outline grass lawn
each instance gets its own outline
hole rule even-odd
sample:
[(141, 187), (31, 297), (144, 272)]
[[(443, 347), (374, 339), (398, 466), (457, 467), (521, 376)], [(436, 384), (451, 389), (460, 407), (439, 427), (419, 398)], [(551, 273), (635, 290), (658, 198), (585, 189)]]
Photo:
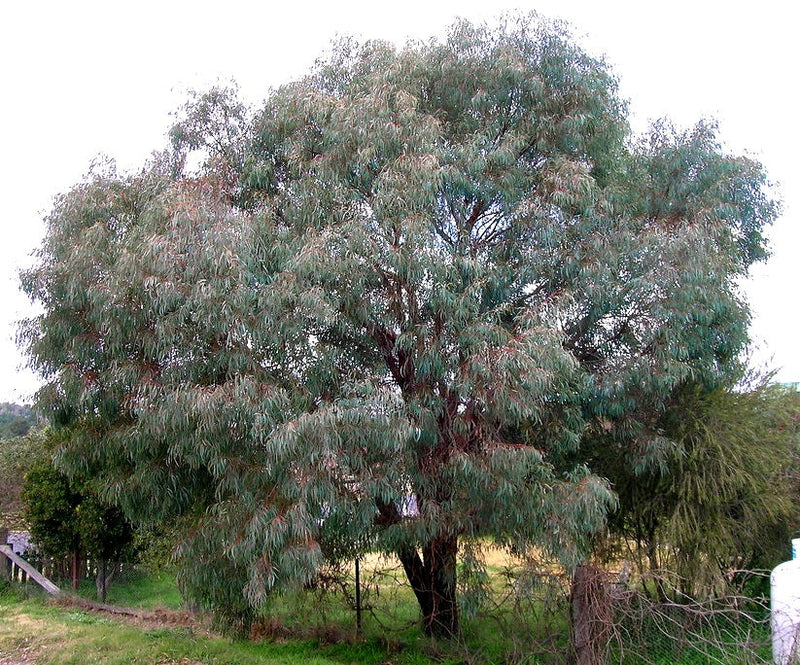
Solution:
[[(474, 598), (464, 589), (461, 594), (463, 632), (458, 640), (436, 643), (422, 634), (417, 603), (396, 560), (375, 555), (362, 562), (363, 627), (357, 632), (352, 569), (320, 577), (315, 587), (274, 596), (257, 621), (248, 640), (234, 640), (218, 635), (203, 618), (186, 613), (173, 576), (164, 572), (150, 574), (139, 568), (120, 577), (109, 590), (108, 604), (136, 610), (137, 616), (122, 616), (85, 609), (75, 603), (48, 600), (35, 586), (0, 588), (0, 665), (62, 665), (121, 664), (192, 665), (272, 663), (411, 665), (433, 662), (448, 664), (564, 665), (568, 648), (568, 590), (565, 580), (545, 565), (531, 568), (490, 549), (487, 554), (484, 582)], [(685, 634), (676, 641), (654, 624), (620, 625), (612, 662), (693, 665), (710, 662), (729, 665), (770, 663), (768, 621), (742, 622), (738, 612), (729, 624), (713, 623), (695, 633), (704, 644), (692, 645)], [(745, 631), (754, 641), (744, 654), (729, 645), (744, 642), (744, 635), (720, 640), (721, 631)], [(79, 591), (82, 598), (95, 601), (94, 581), (85, 579)]]
[(170, 665), (228, 664), (232, 665), (304, 663), (314, 665), (354, 663), (368, 665), (382, 663), (412, 664), (430, 662), (424, 653), (414, 652), (390, 654), (386, 647), (376, 643), (325, 644), (318, 639), (277, 639), (255, 641), (237, 641), (217, 636), (201, 625), (167, 627), (154, 625), (146, 621), (116, 618), (59, 605), (40, 598), (22, 599), (14, 592), (0, 593), (0, 664), (34, 663), (38, 665), (147, 664)]

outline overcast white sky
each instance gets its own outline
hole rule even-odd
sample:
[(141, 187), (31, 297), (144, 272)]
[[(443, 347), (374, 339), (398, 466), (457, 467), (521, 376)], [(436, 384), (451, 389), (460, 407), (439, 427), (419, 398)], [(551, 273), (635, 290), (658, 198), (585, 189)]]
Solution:
[(732, 152), (748, 153), (764, 162), (784, 201), (784, 214), (770, 232), (774, 253), (768, 264), (758, 266), (746, 287), (754, 314), (752, 333), (759, 345), (755, 360), (778, 370), (778, 381), (800, 381), (800, 352), (797, 347), (800, 228), (794, 221), (800, 211), (796, 71), (800, 63), (794, 6), (788, 1), (735, 2), (542, 0), (538, 1), (406, 0), (399, 2), (280, 2), (139, 0), (131, 2), (73, 0), (54, 2), (7, 0), (0, 5), (0, 129), (2, 136), (0, 171), (0, 401), (26, 401), (39, 385), (14, 345), (15, 322), (31, 313), (30, 305), (18, 291), (17, 276), (43, 238), (43, 219), (55, 195), (79, 181), (97, 154), (112, 156), (123, 170), (138, 169), (151, 152), (164, 146), (171, 112), (184, 101), (188, 88), (202, 89), (219, 80), (237, 79), (244, 99), (259, 103), (271, 88), (304, 74), (337, 33), (402, 42), (441, 34), (458, 15), (479, 23), (509, 9), (536, 10), (547, 16), (566, 19), (588, 52), (606, 56), (620, 79), (622, 95), (630, 100), (634, 128), (643, 129), (649, 119), (668, 116), (684, 127), (705, 116), (718, 119), (722, 138)]

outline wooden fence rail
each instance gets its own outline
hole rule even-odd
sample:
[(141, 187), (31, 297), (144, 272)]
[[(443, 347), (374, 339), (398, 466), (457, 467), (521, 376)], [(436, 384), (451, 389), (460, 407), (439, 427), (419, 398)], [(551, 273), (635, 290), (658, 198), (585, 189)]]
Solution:
[(29, 563), (14, 553), (13, 548), (9, 545), (0, 545), (0, 554), (4, 555), (8, 561), (8, 572), (11, 573), (14, 565), (28, 575), (28, 577), (39, 585), (49, 594), (54, 596), (58, 595), (62, 592), (57, 586), (38, 571)]

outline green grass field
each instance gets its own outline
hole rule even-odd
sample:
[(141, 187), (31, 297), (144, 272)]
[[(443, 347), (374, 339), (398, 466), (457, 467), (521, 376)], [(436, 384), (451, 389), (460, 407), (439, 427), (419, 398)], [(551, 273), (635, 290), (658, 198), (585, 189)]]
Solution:
[[(422, 634), (416, 602), (396, 563), (378, 556), (363, 562), (363, 627), (358, 632), (353, 601), (353, 580), (348, 570), (321, 577), (316, 587), (275, 596), (256, 621), (249, 640), (235, 640), (218, 635), (207, 618), (186, 612), (173, 576), (166, 572), (149, 573), (143, 568), (128, 571), (110, 588), (107, 603), (137, 610), (138, 616), (122, 616), (83, 609), (67, 601), (49, 601), (35, 586), (7, 586), (0, 591), (0, 665), (61, 665), (122, 664), (193, 665), (271, 663), (413, 665), (432, 662), (454, 664), (560, 665), (567, 662), (569, 605), (564, 580), (545, 571), (525, 575), (516, 561), (488, 557), (486, 583), (478, 594), (462, 594), (463, 635), (457, 640), (436, 643)], [(673, 641), (660, 628), (644, 638), (622, 625), (610, 662), (697, 665), (714, 662), (723, 665), (758, 665), (770, 663), (768, 628), (763, 620), (755, 625), (730, 624), (756, 639), (746, 649), (714, 644), (720, 624), (711, 624), (705, 629), (710, 639), (696, 643)], [(94, 600), (94, 583), (86, 580), (78, 591), (85, 600)]]
[(327, 643), (319, 637), (280, 637), (270, 636), (249, 641), (228, 639), (215, 634), (202, 622), (192, 622), (187, 625), (173, 625), (170, 613), (156, 611), (156, 621), (117, 617), (61, 605), (35, 594), (29, 598), (17, 591), (6, 590), (0, 594), (0, 662), (46, 665), (139, 664), (179, 665), (216, 664), (246, 665), (260, 663), (308, 663), (314, 665), (333, 663), (360, 663), (365, 665), (383, 663), (410, 664), (428, 662), (428, 658), (416, 649), (392, 654), (390, 648), (377, 642), (347, 640), (337, 643)]
[[(173, 576), (163, 572), (152, 574), (139, 571), (123, 575), (109, 590), (107, 604), (141, 610), (143, 618), (128, 618), (89, 611), (48, 600), (34, 587), (6, 589), (0, 596), (0, 662), (19, 654), (31, 654), (38, 665), (108, 663), (149, 663), (190, 665), (220, 663), (334, 663), (393, 664), (485, 662), (538, 663), (530, 646), (534, 636), (528, 632), (512, 637), (508, 629), (516, 624), (506, 608), (495, 608), (492, 620), (466, 610), (462, 638), (447, 643), (431, 641), (420, 630), (418, 607), (411, 591), (402, 581), (397, 563), (376, 557), (363, 563), (363, 623), (361, 632), (357, 631), (352, 578), (345, 570), (340, 576), (323, 577), (316, 587), (290, 594), (276, 595), (255, 624), (250, 640), (232, 640), (214, 633), (207, 619), (188, 619)], [(84, 599), (95, 601), (95, 589), (92, 580), (84, 580), (77, 593)], [(488, 566), (492, 579), (497, 582), (498, 599), (503, 588), (502, 563)], [(562, 638), (566, 638), (566, 624), (561, 622)]]

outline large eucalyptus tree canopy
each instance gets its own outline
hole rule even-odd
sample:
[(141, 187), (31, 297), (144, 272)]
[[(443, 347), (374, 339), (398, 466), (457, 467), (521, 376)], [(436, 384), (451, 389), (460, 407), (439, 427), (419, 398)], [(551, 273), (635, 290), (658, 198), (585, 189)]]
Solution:
[(134, 175), (97, 171), (56, 201), (37, 266), (23, 276), (24, 288), (44, 309), (22, 332), (31, 359), (47, 379), (38, 404), (73, 435), (61, 455), (62, 467), (96, 472), (110, 496), (138, 517), (193, 516), (194, 527), (180, 549), (188, 562), (185, 587), (224, 616), (246, 619), (274, 586), (307, 581), (326, 559), (373, 548), (397, 553), (420, 603), (427, 631), (448, 634), (458, 631), (455, 563), (459, 545), (489, 535), (508, 547), (539, 547), (568, 564), (578, 560), (615, 500), (611, 489), (580, 456), (581, 441), (593, 426), (625, 432), (626, 454), (644, 466), (657, 460), (663, 440), (652, 426), (660, 404), (684, 382), (719, 383), (733, 367), (746, 339), (747, 309), (735, 285), (751, 263), (766, 256), (762, 230), (776, 214), (760, 164), (723, 153), (710, 122), (682, 133), (663, 121), (642, 138), (631, 137), (614, 78), (605, 64), (582, 51), (561, 27), (533, 16), (503, 18), (495, 27), (457, 22), (445, 39), (397, 47), (381, 42), (341, 41), (302, 79), (273, 91), (260, 109), (248, 110), (230, 90), (216, 89), (191, 98), (171, 134), (172, 146)]

